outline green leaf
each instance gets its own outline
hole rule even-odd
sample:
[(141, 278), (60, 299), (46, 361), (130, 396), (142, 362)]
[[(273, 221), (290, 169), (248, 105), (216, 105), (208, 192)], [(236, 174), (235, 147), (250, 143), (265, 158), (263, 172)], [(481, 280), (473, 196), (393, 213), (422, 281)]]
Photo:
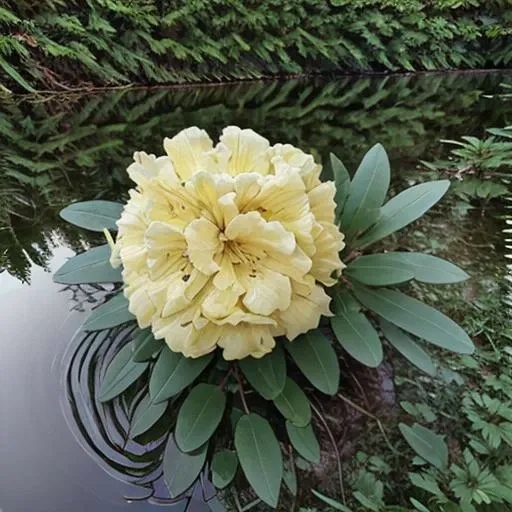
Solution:
[(418, 455), (439, 469), (447, 468), (448, 462), (448, 449), (446, 444), (442, 437), (436, 434), (422, 426), (415, 423), (412, 427), (400, 422), (399, 427), (401, 432), (407, 442)]
[(285, 484), (288, 488), (292, 495), (295, 496), (297, 495), (297, 482), (296, 473), (292, 470), (286, 470), (283, 474), (283, 480)]
[(124, 206), (119, 203), (109, 201), (97, 200), (73, 203), (65, 208), (60, 212), (60, 216), (68, 222), (79, 227), (93, 231), (102, 232), (105, 228), (109, 230), (117, 230), (116, 222), (121, 216)]
[(340, 222), (342, 230), (349, 236), (365, 230), (376, 217), (387, 193), (390, 181), (390, 169), (388, 157), (382, 145), (377, 143), (365, 155), (358, 168), (350, 185), (349, 195), (344, 207)]
[(470, 276), (457, 266), (443, 259), (427, 254), (411, 252), (390, 252), (385, 255), (392, 260), (410, 269), (413, 273), (415, 280), (422, 282), (434, 284), (444, 284), (455, 283), (467, 280)]
[(132, 418), (130, 429), (130, 438), (133, 439), (149, 430), (163, 415), (166, 411), (168, 406), (167, 402), (162, 402), (154, 405), (148, 393), (137, 407)]
[(252, 387), (265, 399), (271, 400), (277, 397), (282, 391), (285, 385), (286, 373), (286, 363), (284, 353), (282, 347), (278, 344), (270, 353), (259, 359), (247, 357), (239, 361), (239, 366)]
[(238, 459), (236, 454), (234, 451), (226, 450), (222, 450), (215, 453), (212, 460), (211, 470), (212, 472), (212, 482), (217, 489), (223, 489), (231, 483), (236, 473), (238, 465)]
[(53, 278), (55, 282), (63, 284), (107, 283), (122, 282), (121, 268), (115, 269), (110, 265), (109, 260), (111, 252), (110, 247), (106, 244), (89, 250), (75, 256), (70, 259), (55, 273)]
[(418, 512), (430, 512), (423, 504), (414, 498), (410, 497), (412, 498), (409, 498), (411, 503), (415, 508)]
[(335, 500), (324, 495), (317, 491), (313, 489), (311, 491), (313, 495), (314, 495), (323, 502), (330, 506), (331, 507), (335, 510), (343, 512), (352, 512), (351, 509)]
[(336, 190), (335, 196), (336, 210), (335, 218), (339, 219), (349, 194), (350, 186), (350, 176), (346, 168), (339, 158), (331, 152), (330, 154), (330, 161), (334, 179)]
[(378, 219), (368, 232), (353, 244), (353, 248), (358, 248), (365, 247), (373, 243), (406, 226), (420, 217), (442, 198), (450, 186), (449, 180), (439, 180), (413, 186), (395, 196), (382, 207)]
[(164, 454), (163, 463), (163, 468), (164, 480), (168, 488), (172, 498), (178, 497), (191, 487), (197, 479), (204, 465), (206, 459), (208, 447), (208, 442), (195, 452), (187, 453), (181, 452), (178, 447), (172, 434), (170, 434)]
[(286, 429), (291, 443), (301, 457), (313, 463), (318, 463), (320, 460), (320, 447), (311, 423), (304, 427), (299, 427), (288, 421), (286, 423)]
[(107, 302), (93, 310), (82, 326), (84, 330), (89, 331), (101, 330), (110, 328), (135, 320), (135, 317), (128, 311), (128, 302), (122, 291)]
[(399, 328), (383, 319), (380, 319), (380, 325), (385, 337), (394, 347), (397, 350), (414, 365), (429, 375), (435, 376), (436, 372), (436, 367), (430, 356), (422, 347)]
[(444, 497), (444, 492), (440, 489), (436, 480), (427, 473), (419, 473), (409, 472), (408, 476), (412, 484), (440, 498)]
[(151, 329), (147, 328), (139, 332), (135, 338), (134, 343), (135, 341), (132, 357), (134, 361), (141, 362), (150, 360), (154, 355), (156, 353), (161, 350), (164, 345), (163, 340), (156, 340), (152, 334)]
[(216, 386), (204, 383), (200, 383), (191, 390), (181, 407), (177, 419), (175, 434), (175, 439), (181, 451), (188, 452), (193, 451), (197, 449), (210, 439), (217, 428), (223, 416), (226, 402), (225, 393)]
[(148, 367), (148, 363), (137, 363), (133, 361), (131, 357), (132, 351), (131, 343), (127, 343), (116, 355), (112, 360), (107, 370), (100, 386), (98, 397), (101, 402), (107, 402), (120, 394), (124, 391), (140, 377)]
[(387, 289), (380, 289), (376, 290), (353, 283), (353, 291), (357, 298), (362, 304), (388, 321), (415, 335), (441, 347), (458, 353), (471, 354), (474, 350), (473, 343), (465, 331), (453, 321), (435, 309), (419, 301), (399, 292)]
[(331, 325), (335, 335), (342, 347), (354, 358), (369, 367), (376, 367), (382, 362), (383, 356), (383, 351), (381, 342), (378, 333), (363, 313), (359, 312), (359, 306), (348, 291), (344, 291), (335, 296), (334, 303), (335, 316), (331, 318)]
[(259, 498), (270, 506), (276, 508), (278, 502), (283, 470), (283, 462), (280, 447), (276, 437), (268, 421), (256, 414), (252, 413), (242, 417), (238, 422), (235, 434), (235, 445), (240, 464), (249, 483)]
[(274, 400), (274, 404), (285, 418), (298, 427), (303, 427), (309, 424), (311, 417), (311, 410), (308, 398), (296, 383), (291, 378), (286, 378), (285, 386), (282, 392)]
[(374, 254), (361, 256), (349, 264), (343, 273), (365, 285), (376, 286), (384, 286), (402, 283), (413, 279), (414, 275), (413, 271), (405, 264), (390, 256), (392, 253)]
[(150, 394), (155, 404), (163, 401), (177, 394), (194, 381), (212, 360), (213, 355), (209, 354), (197, 359), (187, 358), (180, 353), (173, 352), (166, 346), (164, 346), (152, 372), (149, 385)]
[(305, 334), (301, 335), (292, 342), (285, 346), (297, 365), (309, 381), (319, 390), (329, 395), (334, 395), (338, 391), (340, 376), (340, 370), (337, 355), (329, 339), (322, 333), (320, 329), (314, 329)]

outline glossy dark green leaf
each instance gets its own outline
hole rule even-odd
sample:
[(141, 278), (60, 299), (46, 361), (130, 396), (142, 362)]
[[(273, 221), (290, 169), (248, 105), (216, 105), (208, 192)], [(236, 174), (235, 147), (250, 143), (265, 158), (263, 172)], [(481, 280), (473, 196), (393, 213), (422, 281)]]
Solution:
[(226, 450), (222, 450), (215, 453), (213, 457), (211, 466), (212, 476), (212, 482), (216, 488), (223, 489), (231, 483), (236, 473), (238, 465), (238, 459), (236, 454), (234, 451)]
[(86, 331), (91, 331), (107, 329), (135, 320), (135, 317), (128, 311), (128, 300), (124, 297), (123, 292), (120, 292), (107, 302), (93, 310), (83, 325), (83, 329)]
[(285, 418), (297, 426), (302, 427), (308, 425), (311, 419), (311, 410), (309, 401), (307, 397), (297, 384), (290, 378), (286, 378), (285, 386), (283, 390), (274, 400), (274, 404)]
[(164, 346), (164, 341), (155, 339), (150, 329), (148, 328), (139, 332), (135, 338), (134, 343), (133, 355), (132, 356), (134, 361), (140, 362), (147, 361)]
[(345, 166), (337, 156), (332, 153), (330, 155), (330, 162), (333, 174), (336, 191), (335, 195), (336, 209), (335, 218), (339, 219), (349, 194), (350, 186), (350, 176)]
[(365, 234), (353, 244), (353, 248), (365, 247), (408, 225), (420, 217), (441, 199), (448, 189), (450, 185), (449, 180), (438, 180), (416, 185), (405, 190), (394, 197), (381, 208), (379, 216), (375, 223), (366, 234)]
[(340, 372), (337, 355), (329, 339), (324, 335), (320, 329), (314, 329), (305, 334), (301, 335), (292, 342), (285, 345), (297, 365), (309, 381), (319, 390), (329, 395), (334, 395), (337, 391), (339, 386)]
[(288, 421), (286, 423), (286, 428), (290, 442), (301, 457), (313, 463), (318, 463), (320, 460), (320, 447), (311, 423), (304, 427), (299, 427)]
[(345, 275), (364, 284), (372, 286), (384, 286), (402, 283), (413, 279), (414, 275), (413, 271), (408, 265), (397, 260), (389, 255), (394, 253), (387, 253), (385, 254), (374, 254), (361, 256), (349, 264), (344, 271)]
[(380, 323), (385, 338), (407, 359), (414, 365), (426, 373), (432, 376), (436, 375), (436, 367), (430, 355), (414, 340), (398, 327), (382, 319), (381, 318)]
[(236, 407), (232, 407), (230, 415), (230, 421), (232, 429), (234, 432), (236, 430), (236, 426), (238, 422), (240, 419), (244, 414), (242, 410)]
[(188, 358), (179, 353), (173, 352), (166, 346), (164, 346), (152, 372), (149, 385), (150, 395), (155, 403), (159, 403), (175, 395), (191, 384), (203, 371), (213, 358), (212, 353), (196, 359)]
[(99, 390), (98, 397), (101, 402), (106, 402), (117, 396), (123, 392), (141, 376), (148, 367), (148, 363), (136, 363), (131, 359), (132, 349), (130, 342), (120, 350), (112, 360), (107, 370), (103, 379)]
[(240, 464), (249, 483), (259, 498), (270, 506), (276, 508), (278, 503), (283, 470), (283, 462), (280, 447), (276, 437), (268, 421), (253, 413), (248, 415), (244, 415), (238, 422), (235, 434), (235, 445)]
[(283, 480), (285, 484), (288, 488), (290, 492), (293, 496), (297, 496), (297, 482), (296, 473), (292, 470), (285, 470), (283, 474)]
[(386, 320), (423, 339), (439, 346), (458, 353), (471, 354), (474, 350), (474, 345), (465, 331), (453, 321), (435, 309), (415, 299), (396, 291), (387, 289), (377, 289), (367, 288), (353, 282), (353, 291), (358, 299), (362, 304), (382, 317)]
[(175, 432), (175, 439), (180, 449), (185, 452), (190, 452), (197, 449), (209, 440), (217, 428), (223, 416), (226, 402), (226, 398), (224, 392), (217, 386), (210, 384), (200, 383), (191, 390), (181, 407), (178, 414)]
[(55, 273), (53, 278), (55, 282), (65, 284), (105, 283), (122, 282), (121, 268), (115, 269), (110, 265), (109, 261), (111, 250), (108, 245), (103, 245), (91, 249), (75, 256), (70, 259)]
[(382, 144), (376, 144), (364, 156), (350, 184), (349, 196), (345, 203), (341, 217), (340, 223), (342, 230), (350, 236), (366, 229), (373, 218), (376, 218), (387, 193), (390, 181), (390, 169), (389, 160)]
[(407, 442), (418, 455), (439, 469), (447, 468), (448, 463), (448, 450), (447, 445), (441, 436), (416, 423), (412, 427), (400, 422), (399, 427), (401, 432)]
[(331, 318), (331, 325), (334, 333), (341, 346), (354, 358), (369, 367), (376, 367), (382, 362), (383, 356), (382, 344), (376, 330), (364, 314), (359, 311), (359, 306), (348, 291), (343, 291), (336, 296), (334, 300), (334, 310), (335, 316)]
[(105, 228), (109, 230), (117, 230), (116, 222), (120, 218), (124, 206), (119, 203), (101, 200), (88, 201), (73, 203), (65, 208), (60, 212), (60, 216), (68, 222), (79, 227), (98, 232), (102, 232)]
[(170, 434), (164, 454), (163, 463), (163, 468), (164, 480), (169, 490), (171, 497), (175, 498), (181, 495), (194, 484), (203, 469), (207, 454), (208, 444), (206, 444), (194, 452), (186, 453), (180, 451), (175, 441), (173, 434)]
[(281, 393), (285, 385), (286, 373), (286, 363), (284, 353), (281, 346), (277, 345), (270, 353), (259, 359), (251, 357), (247, 357), (239, 361), (239, 365), (244, 375), (255, 390), (267, 400), (272, 400)]
[(132, 439), (146, 432), (163, 416), (168, 406), (167, 402), (162, 402), (154, 405), (148, 393), (137, 407), (132, 418), (130, 429), (130, 436)]

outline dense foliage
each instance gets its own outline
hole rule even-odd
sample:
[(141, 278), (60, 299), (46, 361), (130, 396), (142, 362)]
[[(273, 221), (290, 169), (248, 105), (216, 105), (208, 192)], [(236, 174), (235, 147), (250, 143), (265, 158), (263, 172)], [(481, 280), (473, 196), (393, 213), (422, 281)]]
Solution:
[(279, 74), (339, 71), (367, 71), (426, 70), (458, 68), (506, 67), (512, 60), (512, 42), (510, 25), (512, 10), (507, 0), (324, 0), (235, 0), (228, 2), (220, 0), (75, 0), (71, 2), (56, 0), (41, 2), (7, 0), (0, 8), (0, 87), (15, 91), (62, 90), (78, 86), (119, 85), (133, 83), (157, 83), (207, 81), (254, 78)]

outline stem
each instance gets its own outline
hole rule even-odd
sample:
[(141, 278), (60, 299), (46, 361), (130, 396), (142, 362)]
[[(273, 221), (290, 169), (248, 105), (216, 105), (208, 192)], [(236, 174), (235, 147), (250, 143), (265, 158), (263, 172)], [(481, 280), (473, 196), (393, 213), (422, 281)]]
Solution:
[(230, 367), (226, 374), (223, 378), (222, 380), (219, 384), (219, 388), (222, 390), (223, 390), (230, 376), (233, 372), (233, 367)]
[(235, 372), (236, 378), (238, 382), (239, 387), (239, 391), (241, 399), (245, 414), (250, 414), (250, 411), (248, 407), (245, 399), (245, 395), (243, 385), (238, 366), (235, 367)]

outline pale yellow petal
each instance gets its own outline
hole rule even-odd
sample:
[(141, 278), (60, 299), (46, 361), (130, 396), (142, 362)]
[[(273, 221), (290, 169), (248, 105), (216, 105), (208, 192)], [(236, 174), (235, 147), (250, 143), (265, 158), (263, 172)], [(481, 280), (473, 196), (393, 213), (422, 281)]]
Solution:
[(205, 274), (210, 275), (218, 271), (220, 267), (214, 260), (215, 255), (222, 250), (222, 244), (219, 239), (219, 229), (215, 224), (204, 218), (193, 220), (185, 230), (185, 236), (187, 244), (187, 253), (190, 260), (196, 268)]
[(206, 297), (202, 305), (202, 311), (204, 315), (212, 319), (228, 317), (233, 311), (238, 302), (241, 293), (233, 287), (230, 287), (224, 290), (220, 290), (214, 287), (213, 287), (210, 292)]
[(224, 330), (218, 342), (219, 347), (224, 348), (223, 355), (224, 359), (231, 360), (242, 359), (249, 356), (260, 358), (271, 351), (275, 345), (275, 341), (270, 331), (270, 327), (264, 326), (224, 326)]
[(325, 182), (312, 189), (308, 194), (309, 202), (311, 210), (317, 222), (321, 222), (334, 223), (335, 217), (335, 211), (336, 205), (334, 198), (336, 190), (333, 182)]
[(316, 224), (320, 228), (315, 238), (315, 243), (317, 250), (312, 257), (312, 263), (311, 274), (319, 281), (327, 286), (332, 286), (337, 282), (337, 278), (333, 274), (340, 273), (345, 266), (341, 261), (339, 253), (345, 245), (343, 241), (344, 235), (340, 233), (338, 229), (334, 224), (324, 223)]

